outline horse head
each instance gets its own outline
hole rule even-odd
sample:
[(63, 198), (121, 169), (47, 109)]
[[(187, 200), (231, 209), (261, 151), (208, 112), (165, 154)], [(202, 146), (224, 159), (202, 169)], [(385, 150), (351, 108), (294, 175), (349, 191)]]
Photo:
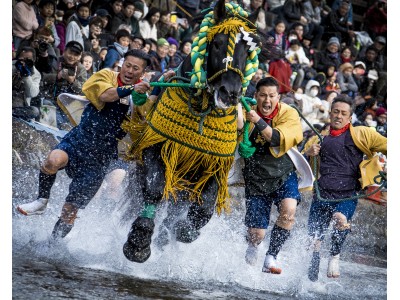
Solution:
[(257, 36), (255, 22), (257, 16), (256, 13), (250, 15), (238, 5), (220, 0), (216, 5), (204, 18), (201, 24), (199, 33), (193, 43), (191, 58), (191, 62), (193, 69), (191, 80), (192, 85), (205, 89), (213, 96), (215, 108), (224, 109), (237, 105), (241, 97), (244, 93), (252, 77), (257, 70), (258, 66), (258, 54), (260, 51), (260, 40)]

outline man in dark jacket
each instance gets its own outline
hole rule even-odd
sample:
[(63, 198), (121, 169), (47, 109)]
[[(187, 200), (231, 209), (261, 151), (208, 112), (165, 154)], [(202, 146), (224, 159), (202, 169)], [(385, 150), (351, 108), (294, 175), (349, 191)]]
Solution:
[(348, 22), (349, 2), (343, 0), (338, 9), (332, 10), (326, 18), (323, 25), (325, 28), (325, 32), (331, 36), (335, 36), (337, 37), (348, 46), (353, 46), (353, 40), (355, 37), (355, 33), (353, 30), (352, 26), (348, 26)]

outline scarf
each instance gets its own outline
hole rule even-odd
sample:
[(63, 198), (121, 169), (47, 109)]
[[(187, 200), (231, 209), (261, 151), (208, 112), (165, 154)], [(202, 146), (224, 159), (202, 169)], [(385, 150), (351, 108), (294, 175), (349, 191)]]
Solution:
[(351, 62), (351, 57), (347, 58), (343, 57), (343, 55), (341, 55), (341, 57), (342, 63)]
[(283, 33), (279, 34), (275, 34), (275, 45), (282, 45), (282, 41)]
[(271, 114), (266, 116), (262, 115), (258, 108), (257, 109), (257, 114), (269, 125), (271, 125), (272, 121), (273, 118), (277, 115), (279, 110), (278, 105), (278, 103), (275, 108)]
[(117, 77), (118, 87), (124, 86), (125, 85), (120, 78), (120, 74), (119, 73)]
[(339, 53), (338, 52), (334, 53), (328, 52), (327, 56), (332, 59), (337, 59), (339, 57)]
[(82, 18), (78, 15), (77, 16), (77, 17), (82, 26), (83, 27), (87, 27), (85, 26), (89, 25), (89, 18), (84, 19)]
[(114, 45), (118, 53), (123, 57), (126, 52), (128, 51), (128, 47), (124, 47), (119, 44), (120, 43), (114, 42)]
[(338, 129), (336, 130), (331, 128), (330, 131), (330, 135), (334, 137), (336, 137), (340, 135), (349, 129), (350, 125), (350, 123), (347, 124), (347, 125), (340, 129)]

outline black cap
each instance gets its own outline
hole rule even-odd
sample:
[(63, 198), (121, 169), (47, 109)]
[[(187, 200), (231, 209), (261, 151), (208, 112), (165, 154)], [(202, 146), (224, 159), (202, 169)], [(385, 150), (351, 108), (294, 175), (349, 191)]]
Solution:
[(79, 42), (75, 41), (71, 41), (66, 44), (65, 49), (70, 49), (70, 50), (79, 54), (82, 54), (83, 50), (83, 47)]
[(102, 17), (106, 16), (111, 18), (111, 16), (107, 10), (105, 9), (98, 9), (95, 13), (96, 16)]

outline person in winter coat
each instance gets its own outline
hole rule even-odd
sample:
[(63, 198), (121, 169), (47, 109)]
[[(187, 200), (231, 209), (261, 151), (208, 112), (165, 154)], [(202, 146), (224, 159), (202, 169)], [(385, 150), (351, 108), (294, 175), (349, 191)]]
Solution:
[(353, 98), (355, 97), (357, 92), (358, 92), (358, 87), (353, 76), (353, 72), (354, 66), (350, 63), (344, 63), (339, 67), (339, 71), (337, 74), (337, 80), (339, 84), (340, 88), (342, 94), (346, 94)]
[(334, 65), (336, 69), (338, 69), (341, 63), (339, 48), (340, 50), (340, 43), (338, 38), (337, 37), (333, 37), (331, 38), (330, 38), (327, 44), (325, 51), (321, 51), (316, 54), (315, 57), (314, 64), (314, 68), (318, 72), (324, 72), (326, 69), (328, 65), (332, 64)]
[(310, 66), (310, 62), (307, 57), (299, 40), (295, 39), (290, 42), (290, 46), (286, 54), (286, 58), (290, 64), (292, 69), (292, 88), (295, 90), (302, 85), (305, 75), (305, 68)]
[(117, 70), (116, 68), (118, 63), (120, 60), (125, 54), (128, 51), (131, 40), (131, 35), (128, 31), (124, 29), (119, 29), (121, 30), (118, 30), (115, 36), (115, 40), (114, 44), (109, 46), (108, 49), (104, 62), (101, 68), (109, 68)]
[(90, 45), (89, 36), (89, 29), (90, 5), (86, 3), (80, 3), (76, 9), (76, 13), (72, 15), (68, 23), (66, 30), (65, 42), (67, 43), (71, 41), (76, 41), (80, 43), (84, 47), (88, 40)]
[(286, 28), (286, 22), (282, 19), (278, 18), (274, 23), (274, 28), (268, 32), (267, 33), (267, 37), (271, 36), (274, 40), (274, 44), (278, 46), (282, 51), (286, 51), (287, 50), (289, 46), (289, 42), (287, 38), (287, 36), (285, 32)]
[[(319, 112), (324, 112), (325, 108), (322, 104), (321, 100), (318, 96), (320, 93), (320, 85), (318, 81), (313, 80), (309, 80), (305, 88), (305, 92), (302, 96), (301, 103), (302, 110), (302, 114), (311, 125), (316, 124), (325, 125), (321, 123), (318, 117)], [(310, 129), (307, 123), (301, 118), (301, 123), (303, 131), (304, 132)]]
[(33, 0), (22, 0), (17, 3), (14, 7), (12, 14), (12, 36), (15, 49), (19, 48), (21, 41), (28, 40), (32, 37), (33, 33), (39, 26), (35, 11), (32, 5)]
[(145, 39), (151, 38), (157, 41), (158, 37), (157, 24), (159, 22), (160, 18), (160, 11), (158, 8), (152, 7), (144, 18), (139, 23), (140, 32), (141, 36)]

